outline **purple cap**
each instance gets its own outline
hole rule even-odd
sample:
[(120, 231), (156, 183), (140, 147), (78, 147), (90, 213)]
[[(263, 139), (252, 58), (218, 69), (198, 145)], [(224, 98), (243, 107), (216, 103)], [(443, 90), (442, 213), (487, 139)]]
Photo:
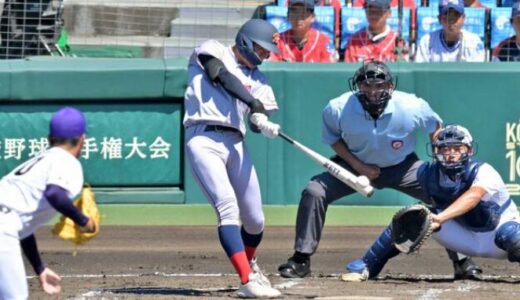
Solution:
[(511, 17), (512, 19), (518, 17), (520, 17), (520, 1), (518, 2), (516, 2), (512, 7), (512, 12)]
[(446, 13), (449, 9), (453, 9), (460, 13), (460, 14), (464, 14), (464, 1), (462, 0), (441, 0), (439, 3), (439, 14), (441, 15)]
[(390, 9), (391, 3), (391, 1), (389, 0), (365, 0), (364, 8), (371, 6), (372, 7), (376, 7), (387, 10)]
[(49, 135), (53, 137), (60, 138), (74, 138), (80, 136), (86, 132), (86, 121), (83, 113), (76, 109), (71, 107), (64, 107), (53, 114), (50, 122), (49, 129)]

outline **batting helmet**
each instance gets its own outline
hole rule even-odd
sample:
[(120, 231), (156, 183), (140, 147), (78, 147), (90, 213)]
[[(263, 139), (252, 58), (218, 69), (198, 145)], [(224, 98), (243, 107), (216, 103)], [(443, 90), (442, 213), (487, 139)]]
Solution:
[[(439, 163), (443, 172), (450, 176), (459, 176), (463, 174), (470, 159), (476, 152), (471, 134), (465, 127), (453, 124), (447, 126), (439, 131), (432, 145), (433, 147), (434, 160)], [(456, 161), (448, 161), (446, 157), (451, 149), (460, 146), (467, 146), (467, 151), (461, 151), (461, 149), (455, 150), (460, 152), (460, 158)]]
[[(349, 79), (350, 89), (357, 93), (357, 97), (365, 111), (369, 113), (373, 118), (377, 119), (386, 107), (396, 84), (395, 84), (394, 79), (390, 70), (383, 62), (372, 60), (364, 63), (355, 73), (353, 77)], [(386, 83), (391, 83), (382, 89), (373, 89), (369, 92), (363, 90), (359, 88), (361, 84), (374, 87), (379, 86)]]
[(240, 54), (252, 64), (257, 65), (261, 64), (262, 60), (258, 54), (254, 51), (254, 43), (269, 51), (279, 53), (278, 49), (275, 42), (275, 34), (278, 33), (275, 27), (267, 21), (260, 19), (251, 19), (242, 25), (236, 36), (235, 42)]

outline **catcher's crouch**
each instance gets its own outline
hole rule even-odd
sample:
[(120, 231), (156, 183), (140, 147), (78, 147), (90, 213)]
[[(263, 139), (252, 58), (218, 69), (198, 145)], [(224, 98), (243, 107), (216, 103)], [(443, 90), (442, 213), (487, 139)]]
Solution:
[(80, 212), (73, 204), (71, 200), (80, 193), (83, 185), (83, 173), (81, 164), (77, 158), (81, 152), (85, 137), (86, 122), (82, 112), (72, 108), (64, 108), (54, 113), (50, 122), (49, 143), (51, 148), (20, 165), (0, 180), (0, 299), (28, 299), (28, 289), (21, 249), (38, 275), (42, 289), (49, 294), (56, 294), (60, 292), (60, 277), (54, 272), (43, 264), (39, 255), (34, 234), (37, 229), (48, 222), (57, 211), (71, 218), (84, 232), (95, 232), (97, 226), (93, 220)]
[[(512, 262), (520, 262), (520, 217), (517, 207), (511, 198), (503, 181), (497, 171), (489, 164), (472, 160), (475, 150), (471, 135), (467, 129), (459, 125), (450, 125), (440, 131), (433, 142), (432, 149), (433, 162), (424, 164), (419, 168), (418, 177), (423, 188), (434, 203), (432, 219), (433, 238), (443, 246), (454, 251), (471, 256), (503, 259), (507, 258)], [(368, 276), (373, 277), (373, 274), (366, 274)]]

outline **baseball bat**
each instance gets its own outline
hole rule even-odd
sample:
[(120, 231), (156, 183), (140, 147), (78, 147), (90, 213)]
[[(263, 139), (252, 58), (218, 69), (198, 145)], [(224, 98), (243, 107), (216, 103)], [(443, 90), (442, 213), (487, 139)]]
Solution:
[(321, 165), (332, 175), (355, 190), (361, 194), (366, 197), (370, 197), (374, 193), (374, 189), (371, 185), (367, 177), (363, 176), (357, 176), (352, 173), (329, 159), (314, 151), (300, 143), (284, 133), (279, 130), (278, 134), (282, 139), (288, 142)]

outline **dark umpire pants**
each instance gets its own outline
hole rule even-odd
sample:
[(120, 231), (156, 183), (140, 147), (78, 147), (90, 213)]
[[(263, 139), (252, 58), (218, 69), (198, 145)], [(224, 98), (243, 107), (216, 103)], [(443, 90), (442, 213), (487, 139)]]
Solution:
[[(313, 177), (304, 190), (299, 204), (297, 216), (296, 226), (295, 251), (312, 255), (317, 250), (325, 220), (326, 212), (329, 204), (345, 196), (355, 193), (354, 190), (327, 172), (325, 172)], [(376, 189), (391, 188), (397, 190), (424, 202), (427, 202), (427, 198), (423, 192), (417, 179), (417, 170), (424, 162), (418, 159), (417, 154), (413, 153), (406, 157), (404, 161), (396, 165), (389, 167), (381, 168), (381, 172), (379, 177), (371, 182)], [(357, 174), (346, 162), (338, 158), (335, 162)]]

